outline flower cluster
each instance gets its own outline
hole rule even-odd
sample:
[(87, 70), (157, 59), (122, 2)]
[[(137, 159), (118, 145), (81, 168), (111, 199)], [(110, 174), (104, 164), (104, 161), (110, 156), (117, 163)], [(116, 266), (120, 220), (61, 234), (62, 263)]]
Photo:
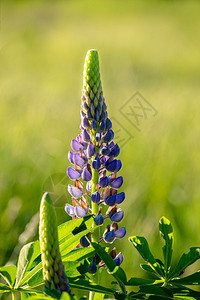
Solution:
[[(68, 185), (68, 191), (72, 197), (73, 205), (66, 204), (65, 209), (69, 216), (80, 218), (90, 214), (95, 214), (94, 219), (95, 224), (102, 225), (106, 219), (110, 220), (100, 240), (103, 240), (108, 243), (113, 243), (114, 239), (124, 237), (126, 233), (125, 227), (119, 227), (118, 224), (124, 218), (124, 213), (122, 209), (118, 208), (118, 204), (122, 203), (125, 198), (125, 192), (118, 192), (123, 183), (123, 177), (117, 175), (122, 166), (121, 160), (117, 158), (120, 153), (120, 149), (118, 145), (113, 142), (114, 134), (112, 127), (112, 123), (108, 116), (100, 78), (98, 54), (96, 50), (90, 50), (87, 54), (84, 67), (83, 80), (83, 88), (81, 112), (81, 124), (80, 126), (81, 132), (76, 138), (72, 140), (71, 145), (72, 150), (68, 154), (68, 159), (75, 167), (68, 167), (67, 174), (70, 179), (74, 181), (74, 185)], [(120, 265), (123, 260), (123, 255), (120, 253), (113, 257), (116, 265)], [(81, 245), (88, 246), (87, 238), (82, 238)]]
[(43, 276), (45, 283), (46, 288), (50, 289), (54, 287), (61, 293), (65, 291), (70, 294), (70, 290), (69, 283), (68, 279), (65, 273), (64, 266), (62, 262), (59, 247), (56, 215), (54, 206), (49, 194), (45, 193), (43, 196), (40, 207), (40, 224), (39, 228), (40, 246), (42, 259), (43, 271)]

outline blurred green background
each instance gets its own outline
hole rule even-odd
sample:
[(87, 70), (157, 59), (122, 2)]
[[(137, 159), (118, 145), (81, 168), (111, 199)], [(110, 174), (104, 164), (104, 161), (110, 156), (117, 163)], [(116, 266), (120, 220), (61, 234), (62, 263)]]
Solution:
[[(47, 189), (60, 197), (56, 203), (59, 224), (69, 219), (64, 211), (64, 205), (67, 200), (66, 187), (68, 180), (64, 175), (68, 166), (67, 153), (70, 149), (70, 142), (79, 132), (83, 65), (87, 50), (93, 48), (99, 50), (102, 82), (109, 115), (113, 120), (114, 129), (121, 123), (127, 132), (121, 132), (121, 138), (126, 140), (126, 133), (131, 134), (132, 138), (122, 147), (120, 157), (123, 163), (124, 189), (126, 193), (126, 200), (121, 206), (125, 212), (124, 223), (127, 227), (127, 237), (131, 235), (143, 235), (148, 238), (152, 251), (160, 258), (162, 254), (158, 230), (158, 221), (163, 214), (172, 221), (175, 233), (175, 251), (173, 261), (176, 262), (182, 251), (187, 251), (189, 247), (200, 245), (200, 183), (200, 127), (199, 123), (200, 97), (200, 37), (199, 1), (98, 1), (4, 1), (1, 5), (0, 95), (0, 155), (1, 161), (0, 180), (0, 264), (15, 261), (21, 245), (37, 237), (38, 211), (42, 192)], [(159, 113), (154, 117), (149, 113), (147, 120), (141, 118), (140, 133), (122, 114), (120, 109), (136, 91), (140, 92), (145, 98)], [(142, 261), (126, 237), (125, 238), (117, 243), (117, 248), (123, 251), (125, 257), (123, 265), (129, 275), (141, 276), (139, 265)]]

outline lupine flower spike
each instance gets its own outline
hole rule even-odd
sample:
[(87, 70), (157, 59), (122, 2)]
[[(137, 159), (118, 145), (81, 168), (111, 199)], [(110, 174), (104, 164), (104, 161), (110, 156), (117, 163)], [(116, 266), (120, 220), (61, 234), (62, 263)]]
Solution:
[[(117, 175), (122, 166), (121, 160), (117, 158), (120, 153), (120, 149), (118, 145), (113, 142), (114, 134), (112, 127), (112, 123), (108, 116), (100, 78), (98, 52), (95, 50), (89, 50), (86, 56), (83, 75), (83, 90), (82, 94), (80, 134), (71, 142), (71, 147), (73, 151), (69, 152), (68, 157), (73, 166), (68, 168), (67, 173), (70, 179), (74, 181), (74, 185), (69, 185), (68, 190), (72, 197), (72, 205), (67, 203), (65, 209), (70, 216), (78, 218), (83, 217), (92, 212), (94, 215), (94, 222), (98, 225), (102, 225), (105, 219), (110, 219), (110, 224), (107, 225), (102, 237), (97, 238), (93, 232), (92, 240), (98, 242), (103, 239), (106, 243), (113, 243), (116, 238), (122, 238), (126, 233), (125, 227), (118, 228), (118, 223), (124, 218), (124, 211), (117, 206), (125, 200), (125, 192), (118, 192), (123, 183), (123, 177)], [(123, 255), (121, 254), (113, 260), (117, 265), (121, 264)], [(81, 242), (83, 246), (88, 245), (83, 238)], [(109, 206), (104, 216), (101, 211), (105, 211), (105, 206)], [(94, 272), (94, 263), (92, 263), (91, 268)]]
[(40, 210), (40, 218), (39, 233), (41, 254), (42, 258), (43, 272), (43, 276), (45, 283), (45, 287), (48, 289), (55, 288), (59, 293), (66, 292), (70, 294), (70, 289), (67, 276), (66, 276), (63, 263), (62, 262), (59, 249), (56, 214), (54, 206), (50, 196), (48, 193), (45, 193), (41, 201)]

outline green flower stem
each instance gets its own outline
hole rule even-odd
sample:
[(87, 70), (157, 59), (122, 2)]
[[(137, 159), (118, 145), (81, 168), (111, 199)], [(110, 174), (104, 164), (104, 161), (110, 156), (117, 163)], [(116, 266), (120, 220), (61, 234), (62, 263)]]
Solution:
[[(92, 168), (92, 181), (91, 179), (92, 185), (91, 190), (92, 194), (96, 191), (96, 187), (98, 183), (99, 179), (99, 174), (98, 170), (96, 170)], [(98, 244), (100, 237), (100, 228), (92, 233), (92, 242), (97, 242)], [(95, 216), (97, 212), (98, 212), (99, 208), (98, 204), (92, 202), (92, 212)], [(95, 275), (93, 282), (97, 284), (99, 283), (99, 276), (98, 271)], [(95, 295), (95, 292), (90, 292), (89, 300), (93, 300)], [(100, 150), (96, 148), (96, 153)], [(93, 225), (94, 227), (94, 224)]]
[[(91, 187), (92, 195), (96, 190), (96, 185), (98, 184), (99, 178), (99, 174), (98, 170), (96, 170), (92, 168), (92, 189)], [(100, 237), (99, 235), (99, 231), (97, 229), (94, 233), (93, 231), (92, 237), (92, 241), (94, 242), (98, 242)], [(97, 204), (93, 202), (92, 203), (92, 212), (95, 216), (99, 209), (99, 208), (98, 204)]]

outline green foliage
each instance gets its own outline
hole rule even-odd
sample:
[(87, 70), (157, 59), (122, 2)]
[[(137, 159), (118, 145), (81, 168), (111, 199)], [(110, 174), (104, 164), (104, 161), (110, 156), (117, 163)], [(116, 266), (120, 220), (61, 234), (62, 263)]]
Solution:
[[(85, 280), (81, 277), (82, 273), (78, 271), (81, 263), (92, 257), (96, 252), (94, 248), (88, 248), (72, 249), (79, 244), (80, 238), (82, 236), (91, 230), (91, 226), (93, 218), (91, 216), (80, 219), (67, 222), (59, 226), (58, 229), (59, 243), (64, 264), (67, 276), (70, 276), (70, 285), (77, 288), (99, 292), (105, 292), (112, 295), (115, 291), (101, 287), (101, 286), (93, 284)], [(20, 291), (22, 299), (25, 299), (32, 294), (31, 299), (49, 299), (49, 297), (45, 297), (41, 292), (35, 289), (36, 287), (41, 285), (44, 283), (42, 273), (42, 265), (40, 255), (39, 241), (35, 241), (24, 246), (20, 251), (17, 266), (5, 266), (0, 268), (0, 274), (7, 284), (0, 284), (0, 293), (9, 292), (15, 293)], [(49, 296), (55, 297), (56, 291), (51, 292), (48, 291)], [(65, 294), (62, 299), (69, 299)], [(100, 226), (97, 226), (92, 229), (94, 230)], [(38, 294), (40, 295), (33, 295)]]
[(166, 272), (168, 273), (170, 269), (172, 255), (173, 249), (172, 251), (173, 239), (174, 239), (173, 234), (173, 229), (170, 222), (167, 218), (163, 217), (160, 220), (159, 224), (159, 228), (161, 235), (161, 236), (165, 241), (165, 246), (164, 244), (163, 249), (165, 268)]
[[(200, 247), (192, 247), (188, 253), (182, 255), (176, 267), (171, 271), (171, 263), (173, 239), (173, 230), (170, 221), (163, 216), (159, 223), (159, 227), (161, 235), (165, 243), (163, 247), (164, 263), (154, 257), (149, 248), (148, 242), (144, 237), (134, 236), (129, 238), (130, 241), (140, 254), (146, 263), (141, 264), (142, 269), (153, 275), (152, 279), (132, 277), (128, 280), (126, 274), (122, 268), (115, 265), (114, 261), (107, 252), (105, 248), (94, 242), (91, 243), (91, 247), (73, 249), (70, 243), (78, 245), (81, 235), (85, 234), (90, 229), (93, 217), (89, 216), (84, 218), (70, 221), (58, 226), (59, 245), (63, 253), (62, 258), (69, 281), (70, 287), (85, 291), (94, 292), (94, 300), (101, 300), (107, 297), (118, 299), (185, 299), (194, 300), (200, 298), (200, 293), (188, 287), (200, 285), (200, 271), (184, 277), (180, 277), (179, 273), (200, 258)], [(42, 265), (40, 259), (39, 241), (35, 241), (24, 246), (20, 252), (17, 267), (12, 265), (6, 266), (0, 268), (0, 274), (6, 283), (0, 283), (0, 293), (12, 293), (20, 292), (22, 300), (29, 299), (59, 299), (64, 300), (70, 299), (69, 294), (63, 293), (61, 297), (59, 293), (55, 290), (45, 290), (45, 294), (36, 288), (44, 284), (42, 273)], [(106, 287), (92, 282), (92, 276), (87, 270), (89, 263), (94, 255), (98, 255), (107, 269), (108, 274), (114, 278), (117, 288)], [(132, 288), (137, 288), (137, 291), (127, 292), (127, 287)], [(72, 295), (71, 299), (76, 299)]]
[[(194, 291), (187, 287), (189, 285), (200, 285), (200, 270), (188, 276), (180, 278), (180, 272), (184, 271), (188, 266), (192, 264), (200, 258), (200, 247), (192, 247), (188, 253), (181, 256), (180, 260), (175, 268), (171, 272), (171, 261), (173, 249), (172, 250), (174, 236), (173, 235), (173, 230), (172, 226), (170, 222), (166, 217), (162, 217), (159, 222), (159, 229), (162, 237), (165, 243), (163, 247), (164, 263), (158, 259), (155, 259), (150, 250), (147, 242), (144, 237), (133, 236), (129, 238), (130, 241), (140, 254), (146, 263), (141, 265), (142, 269), (159, 278), (158, 280), (156, 279), (131, 278), (127, 283), (128, 286), (140, 286), (139, 292), (141, 295), (141, 297), (148, 297), (148, 299), (173, 299), (177, 298), (186, 299), (200, 299), (200, 292)], [(136, 296), (132, 293), (130, 296), (134, 298)]]

